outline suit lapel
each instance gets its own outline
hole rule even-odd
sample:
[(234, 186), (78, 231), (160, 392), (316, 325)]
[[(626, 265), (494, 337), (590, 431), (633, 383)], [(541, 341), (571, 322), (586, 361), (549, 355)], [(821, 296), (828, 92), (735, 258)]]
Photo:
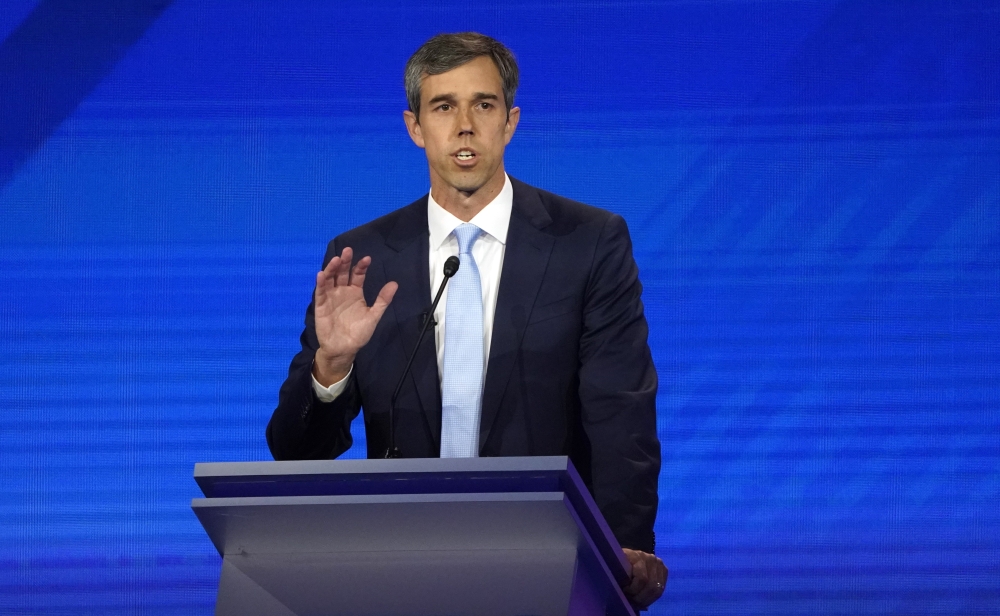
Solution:
[(535, 189), (511, 178), (514, 193), (513, 206), (506, 244), (492, 334), (490, 353), (484, 387), (479, 444), (480, 451), (487, 441), (505, 392), (530, 313), (542, 282), (554, 241), (553, 237), (540, 230), (552, 222)]
[[(416, 343), (423, 315), (428, 309), (431, 301), (428, 256), (429, 245), (427, 215), (427, 199), (424, 197), (406, 208), (387, 237), (385, 244), (397, 253), (386, 260), (384, 266), (387, 281), (396, 281), (400, 285), (389, 309), (394, 313), (404, 355), (398, 367), (401, 371)], [(420, 345), (408, 378), (410, 385), (415, 388), (430, 431), (437, 441), (435, 445), (439, 447), (441, 416), (440, 388), (433, 331), (429, 328)], [(399, 375), (388, 374), (384, 377), (390, 380), (393, 388)]]

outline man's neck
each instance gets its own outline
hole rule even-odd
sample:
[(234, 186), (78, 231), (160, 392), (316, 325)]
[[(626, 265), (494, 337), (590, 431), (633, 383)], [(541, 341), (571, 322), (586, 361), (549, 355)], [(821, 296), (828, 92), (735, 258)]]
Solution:
[(494, 200), (504, 187), (506, 176), (502, 164), (499, 169), (487, 183), (470, 193), (463, 192), (449, 185), (442, 180), (433, 176), (431, 178), (431, 194), (435, 202), (445, 210), (464, 222), (468, 222)]

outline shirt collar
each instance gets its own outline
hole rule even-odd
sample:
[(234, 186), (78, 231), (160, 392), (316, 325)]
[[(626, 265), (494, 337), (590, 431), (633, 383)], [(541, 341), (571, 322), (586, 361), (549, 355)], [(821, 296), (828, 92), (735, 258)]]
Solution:
[[(509, 177), (505, 175), (504, 186), (496, 197), (488, 204), (469, 222), (474, 224), (501, 243), (505, 245), (513, 203), (513, 190)], [(435, 250), (441, 246), (458, 226), (464, 223), (438, 204), (428, 192), (428, 223), (430, 235), (429, 244), (431, 251)]]

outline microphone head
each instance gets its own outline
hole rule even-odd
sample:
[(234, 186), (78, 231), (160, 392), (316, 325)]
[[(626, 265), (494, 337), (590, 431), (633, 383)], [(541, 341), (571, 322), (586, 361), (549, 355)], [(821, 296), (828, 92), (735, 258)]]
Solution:
[(447, 278), (454, 276), (457, 272), (459, 268), (460, 264), (459, 258), (455, 256), (451, 256), (445, 261), (443, 269), (444, 276)]

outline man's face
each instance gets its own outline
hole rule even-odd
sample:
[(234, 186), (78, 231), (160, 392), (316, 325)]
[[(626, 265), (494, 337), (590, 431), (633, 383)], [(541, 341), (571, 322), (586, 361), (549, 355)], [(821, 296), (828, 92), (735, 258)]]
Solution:
[(515, 130), (519, 116), (519, 108), (513, 108), (508, 118), (499, 72), (491, 59), (483, 56), (442, 74), (424, 76), (421, 86), (421, 103), (419, 120), (410, 110), (403, 113), (412, 140), (425, 151), (429, 164), (432, 188), (453, 188), (468, 197), (488, 183), (503, 183), (503, 153)]

